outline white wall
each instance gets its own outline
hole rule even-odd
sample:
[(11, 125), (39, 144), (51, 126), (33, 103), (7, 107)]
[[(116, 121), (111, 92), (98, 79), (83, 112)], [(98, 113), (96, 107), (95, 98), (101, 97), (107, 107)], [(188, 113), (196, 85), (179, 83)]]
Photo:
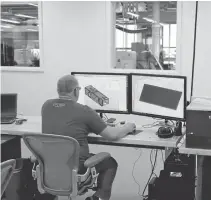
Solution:
[(197, 26), (196, 41), (195, 62), (194, 80), (193, 91), (193, 96), (202, 96), (211, 97), (211, 82), (210, 84), (211, 76), (211, 63), (210, 65), (211, 59), (211, 28), (210, 24), (211, 12), (210, 14), (211, 6), (211, 2), (207, 2), (199, 1), (198, 4), (198, 15)]
[(178, 72), (182, 75), (187, 76), (187, 100), (190, 100), (191, 86), (192, 71), (193, 55), (194, 32), (195, 20), (196, 2), (194, 1), (178, 1), (177, 4), (177, 12), (178, 10), (177, 17), (177, 32), (178, 30), (177, 37), (177, 45), (176, 64), (176, 68)]

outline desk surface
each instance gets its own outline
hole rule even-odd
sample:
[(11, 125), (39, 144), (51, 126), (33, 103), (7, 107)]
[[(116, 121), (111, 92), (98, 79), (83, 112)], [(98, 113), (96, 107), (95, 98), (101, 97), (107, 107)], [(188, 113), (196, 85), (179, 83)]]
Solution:
[[(171, 138), (165, 139), (159, 138), (156, 134), (158, 127), (144, 128), (140, 128), (143, 126), (141, 125), (137, 125), (137, 129), (139, 129), (143, 130), (142, 132), (136, 135), (129, 135), (124, 138), (123, 138), (118, 141), (108, 141), (103, 138), (100, 136), (93, 134), (89, 134), (89, 138), (87, 139), (91, 142), (89, 143), (98, 144), (108, 144), (120, 146), (124, 145), (126, 146), (128, 145), (133, 146), (147, 146), (166, 147), (173, 148), (177, 147), (177, 145), (182, 137), (183, 136), (175, 136)], [(31, 132), (36, 133), (41, 133), (41, 117), (39, 116), (29, 116), (25, 118), (27, 119), (27, 121), (20, 125), (13, 124), (7, 125), (2, 125), (1, 128), (1, 133), (3, 134), (16, 135), (20, 135), (20, 136), (25, 133)], [(150, 118), (146, 118), (146, 120), (145, 121), (141, 120), (143, 124), (149, 124), (154, 122), (154, 120)]]

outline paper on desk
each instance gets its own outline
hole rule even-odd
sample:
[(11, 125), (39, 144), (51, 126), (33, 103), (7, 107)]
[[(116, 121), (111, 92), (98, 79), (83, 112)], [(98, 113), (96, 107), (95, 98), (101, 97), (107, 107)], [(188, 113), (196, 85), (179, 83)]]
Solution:
[(190, 105), (186, 108), (189, 110), (200, 110), (211, 111), (211, 98), (205, 97), (193, 97), (191, 102)]

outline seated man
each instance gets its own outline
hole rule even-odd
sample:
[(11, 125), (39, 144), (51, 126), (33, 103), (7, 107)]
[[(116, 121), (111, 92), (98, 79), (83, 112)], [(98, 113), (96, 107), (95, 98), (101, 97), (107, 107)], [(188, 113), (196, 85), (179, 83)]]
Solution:
[[(75, 138), (79, 142), (80, 146), (80, 156), (79, 173), (84, 173), (86, 170), (83, 164), (88, 157), (94, 155), (89, 153), (89, 150), (87, 138), (89, 133), (94, 133), (100, 135), (108, 140), (117, 140), (125, 136), (130, 132), (132, 132), (135, 128), (135, 124), (131, 123), (128, 123), (121, 127), (113, 127), (107, 126), (97, 113), (88, 106), (77, 103), (79, 97), (79, 93), (80, 89), (79, 84), (75, 77), (70, 75), (66, 75), (59, 79), (57, 85), (57, 89), (59, 98), (47, 100), (44, 104), (42, 108), (42, 133), (53, 134), (68, 136)], [(99, 174), (98, 179), (98, 186), (97, 190), (93, 196), (86, 199), (88, 200), (96, 200), (100, 199), (105, 200), (109, 200), (111, 195), (112, 184), (116, 174), (117, 167), (117, 163), (114, 158), (110, 157), (110, 158), (103, 161), (96, 166), (96, 170)], [(45, 117), (47, 112), (48, 117)]]

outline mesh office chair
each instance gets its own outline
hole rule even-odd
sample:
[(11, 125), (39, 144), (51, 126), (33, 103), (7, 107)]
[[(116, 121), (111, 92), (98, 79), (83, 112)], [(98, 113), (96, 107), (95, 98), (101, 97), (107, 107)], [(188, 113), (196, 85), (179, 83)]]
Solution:
[(78, 174), (79, 160), (79, 155), (80, 147), (78, 142), (73, 138), (65, 136), (46, 134), (40, 134), (33, 133), (29, 134), (24, 134), (23, 137), (24, 142), (37, 159), (39, 163), (36, 168), (36, 175), (37, 179), (38, 189), (41, 193), (49, 193), (56, 196), (69, 196), (69, 199), (72, 199), (77, 196), (83, 194), (89, 190), (87, 189), (94, 189), (97, 185), (97, 180), (98, 174), (97, 174), (94, 166), (106, 158), (110, 157), (110, 153), (104, 153), (104, 152), (97, 154), (86, 160), (84, 165), (87, 169), (86, 173), (82, 175)]
[(14, 169), (15, 169), (16, 161), (13, 159), (12, 159), (1, 163), (1, 197), (4, 192), (8, 184), (12, 177)]

